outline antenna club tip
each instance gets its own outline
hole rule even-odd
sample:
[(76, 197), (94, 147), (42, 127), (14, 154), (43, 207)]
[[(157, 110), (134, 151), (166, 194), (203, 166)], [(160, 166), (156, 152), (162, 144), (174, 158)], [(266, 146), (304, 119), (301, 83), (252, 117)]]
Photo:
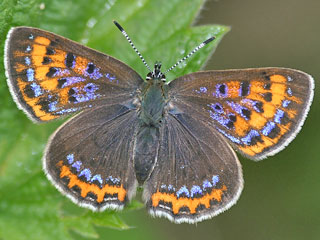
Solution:
[(122, 27), (117, 21), (113, 20), (113, 23), (117, 26), (120, 31), (124, 31), (124, 29)]
[(208, 44), (209, 43), (215, 39), (217, 38), (213, 36), (203, 42), (204, 44)]

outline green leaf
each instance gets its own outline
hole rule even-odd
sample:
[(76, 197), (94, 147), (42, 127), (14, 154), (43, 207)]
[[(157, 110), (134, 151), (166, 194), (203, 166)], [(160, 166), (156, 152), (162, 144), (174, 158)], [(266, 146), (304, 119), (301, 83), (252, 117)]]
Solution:
[[(49, 182), (43, 173), (41, 165), (42, 152), (49, 136), (63, 121), (58, 121), (40, 125), (33, 124), (16, 106), (11, 97), (6, 84), (3, 65), (3, 48), (6, 35), (11, 26), (26, 25), (48, 30), (72, 39), (109, 54), (127, 63), (144, 77), (148, 71), (136, 54), (112, 22), (113, 18), (120, 22), (152, 68), (156, 60), (162, 61), (164, 70), (168, 68), (202, 42), (212, 35), (217, 36), (215, 40), (167, 75), (168, 81), (186, 73), (198, 71), (216, 47), (224, 34), (229, 31), (228, 27), (215, 25), (191, 27), (193, 21), (203, 4), (203, 0), (184, 1), (180, 0), (163, 1), (159, 0), (141, 0), (137, 1), (125, 0), (97, 0), (88, 2), (87, 0), (72, 1), (54, 0), (3, 0), (0, 4), (0, 94), (1, 98), (0, 105), (0, 238), (5, 240), (26, 239), (40, 240), (53, 239), (73, 239), (74, 232), (88, 238), (98, 238), (95, 226), (108, 227), (118, 229), (126, 229), (131, 228), (119, 216), (117, 212), (107, 211), (100, 213), (94, 213), (88, 210), (80, 208), (61, 195)], [(125, 210), (135, 210), (143, 207), (141, 203), (134, 201)]]

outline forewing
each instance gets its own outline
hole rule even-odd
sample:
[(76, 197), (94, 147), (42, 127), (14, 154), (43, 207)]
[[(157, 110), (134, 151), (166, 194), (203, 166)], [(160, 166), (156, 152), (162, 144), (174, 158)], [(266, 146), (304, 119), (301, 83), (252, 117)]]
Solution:
[(150, 177), (146, 182), (144, 188), (144, 199), (150, 214), (156, 216), (163, 216), (176, 223), (186, 222), (191, 223), (195, 223), (212, 217), (231, 207), (236, 202), (240, 195), (243, 186), (243, 182), (241, 166), (234, 152), (225, 140), (210, 126), (200, 120), (196, 119), (190, 112), (186, 113), (179, 113), (175, 112), (167, 115), (163, 122), (163, 126), (161, 129), (161, 136), (160, 149), (157, 158), (157, 162)]
[(278, 152), (293, 140), (303, 124), (310, 107), (313, 97), (313, 90), (314, 84), (311, 76), (303, 72), (297, 70), (281, 68), (259, 68), (255, 69), (251, 69), (216, 71), (208, 71), (195, 73), (183, 76), (175, 80), (170, 84), (171, 88), (171, 104), (174, 106), (179, 103), (185, 103), (179, 107), (182, 112), (186, 111), (191, 112), (199, 117), (212, 124), (216, 130), (226, 137), (235, 148), (247, 157), (255, 160), (259, 160)]
[(43, 159), (44, 169), (48, 177), (57, 188), (59, 190), (76, 203), (82, 206), (95, 210), (103, 210), (107, 208), (121, 209), (128, 199), (129, 201), (136, 191), (136, 180), (132, 162), (133, 150), (133, 138), (137, 122), (137, 113), (121, 105), (114, 105), (107, 107), (103, 106), (92, 109), (85, 110), (68, 121), (63, 125), (52, 135), (46, 148), (45, 154)]
[(143, 81), (135, 71), (125, 64), (109, 56), (52, 33), (35, 28), (23, 27), (18, 27), (10, 30), (7, 36), (5, 51), (5, 62), (7, 81), (12, 95), (20, 109), (22, 109), (34, 122), (48, 121), (92, 106), (119, 104), (131, 99)]

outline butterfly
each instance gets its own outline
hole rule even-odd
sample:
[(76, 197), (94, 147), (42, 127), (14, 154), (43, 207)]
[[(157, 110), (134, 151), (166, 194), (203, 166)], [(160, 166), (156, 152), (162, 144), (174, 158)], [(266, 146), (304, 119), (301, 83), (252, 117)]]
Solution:
[(312, 102), (314, 82), (311, 76), (301, 71), (285, 68), (265, 68), (196, 72), (182, 76), (168, 83), (165, 74), (210, 42), (214, 41), (214, 37), (209, 38), (165, 72), (161, 72), (161, 62), (156, 62), (152, 71), (119, 22), (114, 22), (150, 71), (144, 80), (138, 73), (121, 61), (53, 33), (30, 27), (15, 27), (9, 31), (5, 45), (5, 65), (8, 87), (17, 106), (35, 123), (46, 122), (76, 113), (52, 134), (45, 149), (43, 160), (43, 168), (48, 178), (58, 190), (78, 205), (97, 211), (108, 209), (121, 209), (134, 197), (138, 185), (143, 186), (143, 198), (149, 213), (154, 216), (164, 217), (176, 223), (195, 223), (212, 217), (226, 210), (236, 203), (243, 188), (242, 168), (235, 151), (254, 161), (263, 159), (280, 151), (293, 140), (303, 124)]

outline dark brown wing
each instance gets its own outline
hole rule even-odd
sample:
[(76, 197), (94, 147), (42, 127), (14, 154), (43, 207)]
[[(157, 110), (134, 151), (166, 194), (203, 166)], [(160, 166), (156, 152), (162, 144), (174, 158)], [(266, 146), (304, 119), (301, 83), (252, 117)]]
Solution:
[(143, 81), (139, 75), (130, 67), (116, 59), (79, 44), (73, 41), (49, 32), (34, 28), (24, 27), (17, 27), (10, 30), (7, 36), (5, 51), (5, 64), (8, 83), (11, 93), (17, 104), (33, 121), (38, 122), (51, 120), (80, 110), (86, 108), (103, 105), (119, 104), (130, 100), (139, 88), (139, 86)]
[(150, 177), (146, 182), (144, 188), (144, 199), (150, 214), (157, 216), (163, 216), (176, 223), (186, 222), (191, 223), (195, 223), (212, 217), (231, 207), (236, 202), (240, 195), (243, 186), (243, 182), (241, 166), (235, 153), (223, 137), (217, 133), (213, 127), (198, 119), (193, 114), (187, 113), (180, 113), (176, 111), (170, 113), (165, 117), (161, 131), (160, 147), (155, 167)]
[(183, 102), (180, 111), (185, 113), (189, 113), (211, 124), (216, 130), (226, 137), (231, 144), (239, 151), (246, 156), (254, 160), (259, 160), (276, 153), (282, 149), (293, 140), (303, 124), (310, 107), (313, 97), (313, 90), (314, 84), (311, 76), (303, 72), (297, 70), (282, 68), (259, 68), (255, 69), (250, 69), (198, 72), (183, 76), (170, 83), (171, 89), (171, 101), (172, 107)]
[(55, 187), (77, 204), (95, 210), (103, 210), (107, 208), (120, 209), (125, 205), (126, 201), (131, 199), (135, 192), (137, 183), (134, 171), (132, 158), (133, 154), (133, 137), (138, 120), (136, 111), (133, 111), (122, 105), (115, 105), (107, 107), (103, 106), (85, 110), (69, 120), (56, 131), (51, 137), (46, 149), (43, 161), (44, 169), (48, 177), (53, 183)]

